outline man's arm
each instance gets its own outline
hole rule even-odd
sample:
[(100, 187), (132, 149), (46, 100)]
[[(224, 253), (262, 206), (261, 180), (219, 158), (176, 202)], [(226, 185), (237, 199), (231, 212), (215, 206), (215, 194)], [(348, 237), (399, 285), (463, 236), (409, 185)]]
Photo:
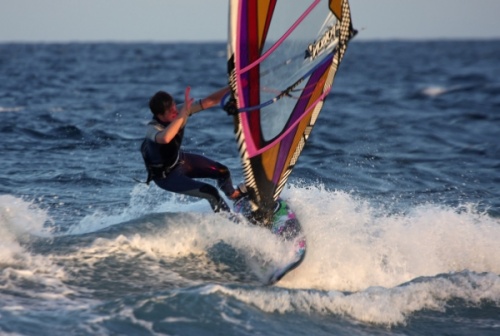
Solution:
[(229, 93), (229, 87), (225, 87), (213, 93), (202, 99), (200, 99), (193, 103), (191, 107), (190, 114), (194, 114), (206, 109), (208, 109), (220, 103), (221, 100), (228, 91)]

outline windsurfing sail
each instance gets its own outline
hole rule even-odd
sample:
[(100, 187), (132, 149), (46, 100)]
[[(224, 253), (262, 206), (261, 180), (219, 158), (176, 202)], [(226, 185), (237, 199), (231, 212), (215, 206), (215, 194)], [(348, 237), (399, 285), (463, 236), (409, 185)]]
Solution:
[(246, 186), (249, 193), (253, 211), (261, 214), (262, 219), (269, 218), (290, 174), (296, 163), (323, 106), (324, 101), (330, 91), (334, 77), (345, 53), (349, 41), (356, 33), (352, 26), (348, 0), (287, 0), (230, 0), (229, 14), (228, 61), (229, 85), (231, 89), (231, 98), (225, 103), (227, 112), (234, 115), (235, 133), (241, 157)]

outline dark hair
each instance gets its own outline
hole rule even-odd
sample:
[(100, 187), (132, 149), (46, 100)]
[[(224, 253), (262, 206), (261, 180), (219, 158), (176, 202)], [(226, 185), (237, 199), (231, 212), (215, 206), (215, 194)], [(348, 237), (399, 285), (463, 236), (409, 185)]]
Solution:
[(149, 102), (149, 105), (150, 109), (154, 116), (160, 115), (162, 114), (172, 106), (173, 102), (173, 98), (170, 94), (163, 91), (158, 91), (158, 92), (154, 94), (151, 98)]

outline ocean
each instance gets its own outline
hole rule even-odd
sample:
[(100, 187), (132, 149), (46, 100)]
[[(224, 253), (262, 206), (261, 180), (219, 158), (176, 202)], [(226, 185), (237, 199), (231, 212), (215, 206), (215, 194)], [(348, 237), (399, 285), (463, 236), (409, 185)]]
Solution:
[[(242, 223), (235, 224), (222, 215), (212, 213), (206, 201), (175, 195), (137, 181), (146, 178), (139, 149), (149, 117), (148, 100), (157, 90), (166, 90), (182, 101), (184, 88), (191, 85), (193, 97), (200, 98), (226, 85), (226, 43), (0, 43), (0, 335), (500, 335), (500, 60), (500, 41), (366, 41), (352, 40), (319, 120), (282, 195), (298, 215), (307, 239), (307, 253), (303, 263), (274, 286), (264, 286), (248, 261), (257, 254), (269, 262), (281, 258), (277, 243), (266, 229)], [(230, 167), (235, 185), (243, 179), (231, 119), (221, 108), (214, 108), (191, 117), (186, 127), (184, 148), (216, 159)]]

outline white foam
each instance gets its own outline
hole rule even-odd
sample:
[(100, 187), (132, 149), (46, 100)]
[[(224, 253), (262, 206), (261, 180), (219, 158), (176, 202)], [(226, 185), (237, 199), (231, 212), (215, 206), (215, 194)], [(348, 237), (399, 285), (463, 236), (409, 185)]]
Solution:
[(47, 211), (40, 208), (33, 203), (10, 195), (0, 195), (0, 225), (4, 230), (8, 230), (13, 234), (18, 236), (26, 233), (43, 236), (50, 236), (50, 232), (43, 226), (47, 223), (52, 223), (52, 219), (48, 215)]
[(50, 256), (33, 254), (24, 248), (23, 242), (34, 235), (43, 236), (49, 236), (50, 232), (45, 229), (44, 224), (50, 219), (46, 211), (39, 208), (32, 203), (9, 195), (0, 195), (0, 262), (1, 266), (0, 281), (3, 290), (12, 293), (20, 292), (22, 297), (36, 299), (35, 301), (24, 300), (22, 304), (11, 295), (2, 295), (3, 309), (12, 310), (32, 309), (32, 305), (40, 304), (46, 307), (53, 307), (81, 305), (68, 298), (75, 294), (75, 290), (64, 283), (66, 273), (62, 267), (52, 262)]
[(444, 94), (460, 91), (464, 90), (468, 88), (467, 86), (459, 85), (454, 85), (449, 87), (435, 86), (430, 86), (426, 88), (425, 88), (420, 92), (425, 95), (429, 97), (435, 97), (440, 96)]
[[(207, 201), (189, 198), (166, 192), (154, 186), (137, 185), (131, 193), (131, 199), (127, 207), (108, 213), (97, 211), (83, 219), (69, 230), (68, 234), (80, 234), (94, 232), (120, 223), (139, 218), (152, 213), (175, 213), (180, 215), (175, 217), (175, 221), (166, 218), (164, 228), (153, 233), (137, 234), (131, 237), (121, 237), (115, 240), (100, 240), (100, 244), (109, 244), (108, 249), (116, 249), (115, 245), (128, 244), (153, 258), (169, 258), (186, 256), (192, 254), (202, 255), (212, 246), (218, 242), (223, 241), (240, 250), (244, 251), (248, 257), (258, 256), (269, 262), (278, 261), (287, 253), (287, 244), (278, 242), (268, 230), (247, 224), (237, 225), (222, 215), (213, 213)], [(107, 247), (101, 246), (100, 248), (103, 252)]]
[(290, 313), (288, 312), (331, 314), (349, 317), (362, 322), (380, 324), (389, 326), (405, 323), (407, 318), (413, 313), (425, 309), (444, 311), (449, 301), (453, 299), (461, 299), (470, 304), (476, 305), (488, 300), (500, 303), (500, 278), (495, 274), (486, 274), (480, 275), (469, 273), (463, 273), (442, 277), (431, 278), (404, 286), (391, 288), (373, 287), (354, 293), (344, 293), (336, 291), (290, 290), (278, 289), (274, 287), (266, 289), (256, 288), (230, 288), (220, 285), (208, 285), (201, 292), (206, 295), (214, 293), (220, 293), (231, 296), (243, 302), (254, 306), (263, 311), (270, 313)]
[(279, 285), (297, 288), (312, 288), (326, 290), (359, 291), (372, 286), (393, 287), (419, 277), (466, 270), (478, 272), (487, 272), (500, 273), (500, 255), (498, 245), (500, 238), (500, 221), (476, 210), (470, 205), (454, 208), (431, 204), (423, 205), (410, 209), (405, 214), (394, 214), (385, 209), (375, 207), (365, 200), (357, 198), (344, 192), (328, 191), (321, 186), (304, 188), (291, 187), (288, 191), (291, 207), (295, 210), (305, 232), (308, 244), (306, 258), (300, 267), (282, 281)]
[(439, 96), (448, 92), (448, 89), (444, 87), (436, 86), (431, 86), (422, 90), (422, 93), (427, 96), (432, 97), (434, 97)]
[(24, 110), (26, 108), (22, 106), (5, 107), (1, 106), (0, 107), (0, 113), (3, 112), (19, 112)]
[[(405, 213), (396, 213), (345, 192), (327, 190), (321, 185), (291, 186), (284, 190), (283, 195), (299, 218), (307, 239), (307, 251), (304, 263), (278, 283), (282, 287), (325, 290), (358, 291), (375, 286), (390, 288), (420, 277), (463, 271), (500, 273), (500, 254), (497, 246), (500, 239), (500, 221), (477, 211), (472, 204), (455, 208), (433, 204), (426, 204), (407, 209)], [(288, 246), (279, 242), (264, 229), (247, 225), (237, 225), (211, 212), (206, 201), (186, 202), (179, 198), (166, 198), (165, 192), (135, 188), (129, 207), (114, 217), (106, 215), (93, 222), (87, 217), (86, 227), (95, 228), (132, 218), (142, 213), (174, 209), (179, 212), (189, 212), (169, 221), (161, 231), (149, 234), (139, 234), (127, 238), (130, 244), (155, 258), (172, 258), (193, 254), (203, 254), (209, 247), (222, 240), (251, 257), (257, 256), (266, 262), (278, 262), (286, 253)]]
[(17, 265), (28, 255), (20, 243), (24, 236), (29, 235), (38, 235), (45, 236), (49, 235), (43, 224), (50, 220), (46, 212), (34, 206), (32, 202), (28, 202), (10, 195), (0, 195), (0, 263), (4, 265)]
[[(307, 238), (307, 251), (305, 260), (300, 267), (281, 281), (280, 285), (288, 287), (356, 291), (373, 286), (393, 287), (419, 277), (464, 270), (500, 273), (500, 254), (496, 245), (500, 238), (500, 227), (499, 220), (478, 212), (470, 205), (454, 208), (433, 204), (428, 204), (408, 209), (405, 213), (397, 214), (345, 192), (326, 190), (321, 184), (304, 187), (289, 186), (283, 193), (300, 220)], [(206, 201), (187, 200), (159, 189), (139, 185), (132, 191), (129, 206), (110, 214), (96, 213), (85, 218), (69, 232), (76, 234), (91, 232), (154, 212), (169, 212), (186, 213), (165, 225), (165, 229), (155, 237), (142, 235), (130, 238), (132, 243), (146, 251), (153, 249), (160, 256), (169, 257), (199, 253), (221, 240), (251, 255), (259, 254), (268, 260), (277, 260), (286, 247), (265, 232), (259, 232), (259, 228), (233, 224), (212, 213)]]
[[(265, 289), (259, 288), (229, 289), (223, 286), (206, 286), (206, 292), (222, 292), (267, 312), (311, 311), (348, 316), (360, 321), (392, 325), (404, 322), (413, 312), (425, 309), (443, 310), (450, 300), (456, 298), (475, 304), (485, 299), (500, 303), (500, 256), (497, 243), (500, 239), (500, 222), (468, 204), (456, 208), (433, 204), (426, 204), (406, 209), (406, 213), (396, 213), (345, 192), (327, 190), (321, 185), (303, 187), (291, 186), (285, 189), (283, 195), (299, 218), (307, 238), (307, 253), (304, 262), (275, 286)], [(38, 293), (29, 294), (45, 300), (56, 298), (64, 300), (73, 289), (64, 284), (65, 271), (54, 264), (65, 263), (65, 258), (70, 259), (67, 267), (92, 267), (108, 256), (123, 256), (125, 264), (137, 257), (141, 258), (141, 266), (151, 271), (152, 277), (158, 276), (178, 284), (184, 281), (181, 276), (161, 266), (157, 261), (174, 259), (194, 255), (203, 256), (209, 248), (222, 240), (250, 257), (257, 256), (265, 261), (277, 262), (290, 246), (279, 242), (265, 229), (243, 224), (235, 224), (221, 215), (212, 213), (206, 201), (193, 202), (177, 198), (167, 198), (164, 192), (137, 187), (132, 193), (129, 206), (112, 214), (94, 214), (81, 222), (91, 227), (89, 231), (139, 217), (150, 212), (169, 212), (173, 209), (180, 213), (173, 217), (166, 217), (164, 225), (156, 225), (149, 231), (109, 238), (97, 238), (91, 246), (82, 247), (69, 255), (55, 256), (34, 256), (27, 252), (18, 241), (23, 231), (44, 232), (43, 224), (49, 219), (46, 213), (27, 202), (8, 196), (0, 197), (1, 213), (0, 221), (2, 260), (24, 266), (2, 272), (2, 282), (15, 289), (19, 282), (7, 280), (21, 277), (38, 284), (45, 289)], [(22, 309), (17, 302), (12, 302), (11, 310)], [(85, 231), (83, 225), (73, 232)], [(206, 268), (207, 274), (218, 270)], [(414, 279), (429, 277), (419, 281)]]
[(131, 192), (129, 204), (123, 208), (119, 208), (106, 212), (98, 210), (91, 214), (86, 216), (78, 223), (73, 226), (68, 230), (67, 234), (75, 234), (75, 235), (98, 231), (105, 228), (141, 217), (148, 214), (166, 212), (198, 212), (211, 211), (207, 202), (203, 200), (198, 202), (186, 201), (184, 196), (166, 192), (152, 184), (148, 186), (144, 184), (137, 184)]

